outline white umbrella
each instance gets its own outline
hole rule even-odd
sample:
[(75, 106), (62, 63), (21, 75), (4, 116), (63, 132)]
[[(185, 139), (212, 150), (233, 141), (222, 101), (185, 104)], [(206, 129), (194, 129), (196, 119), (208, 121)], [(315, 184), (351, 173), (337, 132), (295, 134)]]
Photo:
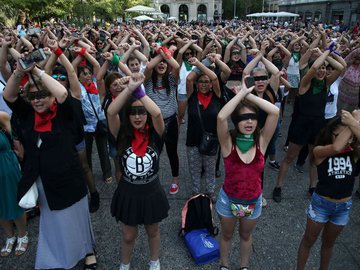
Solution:
[(153, 21), (154, 19), (145, 15), (141, 15), (141, 16), (134, 17), (133, 19), (139, 21)]
[(253, 13), (251, 14), (245, 15), (248, 17), (258, 17), (260, 16), (258, 15), (262, 13)]
[(134, 12), (147, 13), (156, 12), (156, 10), (154, 8), (146, 6), (138, 5), (133, 7), (132, 7), (125, 10), (125, 11), (130, 12)]
[(169, 20), (173, 20), (177, 21), (178, 19), (175, 17), (170, 17), (166, 19)]
[(299, 14), (287, 12), (279, 12), (274, 14), (276, 15), (274, 16), (279, 17), (299, 17)]

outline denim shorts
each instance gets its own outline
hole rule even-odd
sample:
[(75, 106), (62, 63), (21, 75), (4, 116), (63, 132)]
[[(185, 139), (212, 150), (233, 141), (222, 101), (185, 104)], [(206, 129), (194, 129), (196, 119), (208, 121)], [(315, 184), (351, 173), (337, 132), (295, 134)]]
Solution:
[[(216, 210), (219, 215), (225, 217), (234, 217), (231, 210), (229, 197), (227, 195), (224, 191), (222, 187), (219, 192), (219, 193), (216, 204)], [(254, 212), (250, 215), (245, 217), (241, 217), (243, 218), (251, 220), (256, 219), (261, 216), (262, 208), (262, 194), (257, 200), (255, 206)]]
[(314, 192), (312, 196), (311, 202), (309, 206), (306, 210), (306, 213), (309, 218), (315, 222), (321, 223), (325, 223), (330, 222), (336, 225), (344, 226), (348, 223), (349, 217), (349, 213), (352, 205), (352, 201), (351, 199), (346, 202), (342, 203), (335, 203), (327, 200)]

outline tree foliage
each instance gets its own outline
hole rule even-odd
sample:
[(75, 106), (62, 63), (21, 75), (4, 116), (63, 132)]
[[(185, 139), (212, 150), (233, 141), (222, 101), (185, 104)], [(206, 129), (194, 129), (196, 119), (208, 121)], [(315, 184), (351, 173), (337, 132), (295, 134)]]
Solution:
[(152, 0), (0, 0), (0, 4), (2, 8), (0, 11), (0, 20), (5, 21), (11, 21), (13, 25), (18, 16), (19, 12), (25, 12), (28, 19), (38, 21), (44, 21), (52, 18), (56, 18), (73, 21), (85, 20), (87, 22), (91, 22), (94, 17), (102, 19), (111, 20), (116, 19), (118, 16), (125, 17), (125, 9), (138, 4), (152, 6)]

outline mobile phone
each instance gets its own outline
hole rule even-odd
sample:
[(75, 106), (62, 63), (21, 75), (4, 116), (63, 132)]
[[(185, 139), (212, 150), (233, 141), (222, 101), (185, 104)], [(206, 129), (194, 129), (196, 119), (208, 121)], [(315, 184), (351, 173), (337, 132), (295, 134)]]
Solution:
[(23, 69), (26, 69), (36, 62), (40, 62), (46, 59), (46, 56), (42, 48), (33, 51), (29, 54), (24, 57), (20, 58), (19, 61), (20, 64)]
[(255, 82), (253, 77), (248, 77), (245, 79), (245, 83), (247, 87), (248, 88), (249, 88), (255, 85)]
[(106, 33), (102, 31), (100, 31), (100, 38), (101, 40), (105, 40), (106, 38)]

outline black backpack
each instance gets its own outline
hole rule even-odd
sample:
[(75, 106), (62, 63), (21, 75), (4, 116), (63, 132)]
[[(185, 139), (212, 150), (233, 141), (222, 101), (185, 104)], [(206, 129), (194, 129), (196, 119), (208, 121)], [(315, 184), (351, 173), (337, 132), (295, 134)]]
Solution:
[(219, 231), (217, 227), (213, 225), (212, 210), (212, 203), (210, 197), (204, 194), (197, 194), (189, 199), (185, 204), (182, 210), (182, 220), (181, 229), (178, 235), (185, 234), (195, 229), (203, 229), (203, 228), (207, 229), (209, 233), (213, 236), (217, 235)]

